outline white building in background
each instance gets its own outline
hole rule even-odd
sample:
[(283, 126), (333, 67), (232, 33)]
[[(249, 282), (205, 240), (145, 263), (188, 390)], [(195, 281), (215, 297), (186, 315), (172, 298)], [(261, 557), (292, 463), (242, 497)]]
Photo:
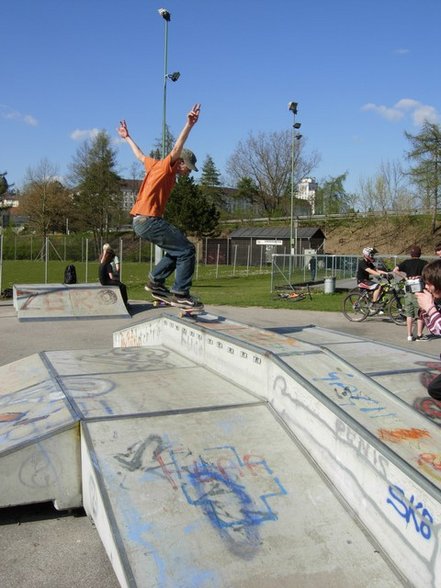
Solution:
[(315, 203), (316, 193), (318, 186), (317, 181), (313, 178), (303, 178), (299, 183), (297, 187), (298, 189), (297, 197), (308, 202), (311, 211), (311, 215), (315, 215)]

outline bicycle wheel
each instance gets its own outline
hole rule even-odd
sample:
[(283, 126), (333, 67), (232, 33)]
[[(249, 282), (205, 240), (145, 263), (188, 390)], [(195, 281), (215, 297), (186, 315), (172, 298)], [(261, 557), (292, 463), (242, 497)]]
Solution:
[(400, 325), (406, 325), (406, 317), (404, 311), (404, 296), (402, 295), (396, 294), (391, 300), (388, 307), (388, 312), (390, 317), (395, 324)]
[(342, 313), (349, 321), (354, 322), (360, 322), (366, 319), (369, 314), (369, 300), (365, 295), (358, 292), (351, 292), (344, 298), (343, 303)]

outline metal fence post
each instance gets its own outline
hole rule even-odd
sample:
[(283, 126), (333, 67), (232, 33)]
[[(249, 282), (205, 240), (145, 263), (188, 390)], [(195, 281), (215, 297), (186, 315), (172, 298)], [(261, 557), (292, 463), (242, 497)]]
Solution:
[(120, 274), (119, 278), (121, 282), (122, 281), (123, 269), (123, 240), (124, 239), (120, 238), (119, 243), (119, 250), (120, 270)]
[(49, 250), (48, 245), (49, 241), (48, 237), (46, 237), (45, 242), (45, 284), (49, 283), (48, 282), (48, 266)]
[(85, 282), (88, 283), (88, 238), (86, 238), (85, 241)]
[(199, 275), (199, 263), (200, 249), (201, 241), (198, 241), (196, 245), (196, 267), (195, 276), (196, 280), (198, 279)]

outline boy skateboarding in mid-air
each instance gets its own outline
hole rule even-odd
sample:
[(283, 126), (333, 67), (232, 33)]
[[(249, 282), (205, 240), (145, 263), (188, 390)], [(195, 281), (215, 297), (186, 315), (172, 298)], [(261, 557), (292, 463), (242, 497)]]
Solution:
[[(135, 203), (130, 213), (133, 218), (133, 229), (138, 236), (153, 243), (165, 251), (165, 255), (150, 273), (145, 288), (157, 299), (186, 309), (201, 308), (203, 304), (190, 295), (190, 291), (195, 265), (195, 247), (179, 229), (164, 220), (163, 215), (166, 205), (176, 181), (176, 175), (188, 175), (192, 170), (197, 171), (196, 164), (197, 159), (193, 152), (184, 148), (185, 142), (199, 117), (200, 104), (195, 104), (187, 116), (186, 122), (171, 151), (164, 159), (158, 160), (145, 156), (130, 136), (125, 119), (121, 121), (118, 133), (130, 146), (135, 156), (144, 164), (145, 174)], [(175, 270), (175, 280), (170, 290), (165, 285), (165, 281)]]

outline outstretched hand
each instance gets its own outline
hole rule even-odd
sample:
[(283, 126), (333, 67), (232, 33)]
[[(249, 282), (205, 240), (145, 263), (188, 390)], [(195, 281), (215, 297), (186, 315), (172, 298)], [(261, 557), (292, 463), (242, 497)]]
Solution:
[(119, 135), (122, 139), (126, 139), (129, 135), (129, 134), (126, 122), (127, 121), (124, 120), (120, 121), (120, 126), (117, 130), (117, 131)]
[(198, 120), (200, 112), (201, 105), (198, 103), (196, 103), (188, 114), (187, 117), (188, 124), (192, 127), (195, 125)]

